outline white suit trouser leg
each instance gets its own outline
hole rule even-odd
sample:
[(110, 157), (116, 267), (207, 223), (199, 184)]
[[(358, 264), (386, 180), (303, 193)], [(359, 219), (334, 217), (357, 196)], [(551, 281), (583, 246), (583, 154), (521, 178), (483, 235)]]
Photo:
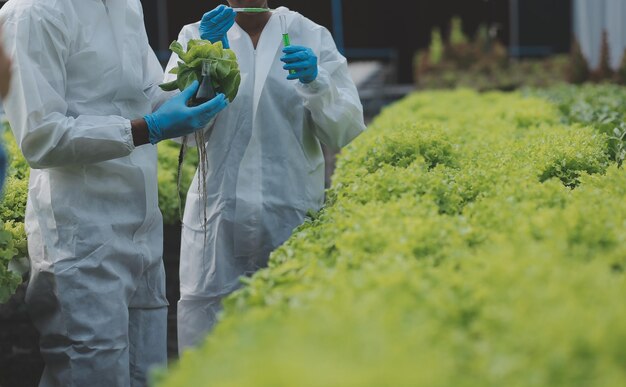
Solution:
[(218, 315), (222, 309), (222, 297), (212, 297), (192, 300), (184, 299), (179, 300), (177, 307), (178, 347), (180, 355), (184, 349), (194, 347), (202, 343), (207, 334), (213, 329), (217, 322)]
[(131, 387), (143, 387), (147, 386), (147, 377), (151, 369), (155, 367), (163, 367), (167, 365), (167, 307), (152, 309), (130, 308), (129, 313), (130, 318), (129, 323), (129, 353), (130, 377)]
[(142, 387), (147, 385), (147, 371), (153, 366), (165, 366), (167, 361), (166, 339), (167, 307), (145, 308), (129, 307), (127, 287), (123, 286), (123, 281), (100, 281), (70, 272), (56, 273), (43, 270), (33, 270), (27, 294), (27, 306), (33, 320), (41, 335), (40, 340), (41, 353), (46, 364), (39, 387)]

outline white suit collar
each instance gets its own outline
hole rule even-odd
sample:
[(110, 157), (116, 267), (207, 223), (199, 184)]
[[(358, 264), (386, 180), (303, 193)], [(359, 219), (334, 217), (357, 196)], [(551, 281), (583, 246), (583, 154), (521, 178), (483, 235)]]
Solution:
[[(256, 50), (256, 67), (253, 106), (253, 117), (255, 117), (260, 100), (261, 94), (266, 81), (272, 66), (281, 65), (283, 63), (275, 63), (276, 54), (278, 50), (282, 49), (282, 34), (279, 17), (282, 14), (286, 15), (288, 27), (292, 24), (295, 14), (285, 7), (279, 7), (274, 11), (272, 16), (265, 27), (259, 40)], [(243, 38), (248, 39), (245, 32), (239, 25), (235, 24), (231, 38)]]

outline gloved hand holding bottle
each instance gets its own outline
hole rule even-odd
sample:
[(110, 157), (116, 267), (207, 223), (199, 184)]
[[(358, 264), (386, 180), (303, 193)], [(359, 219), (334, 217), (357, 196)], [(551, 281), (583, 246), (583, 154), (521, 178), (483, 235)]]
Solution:
[(204, 14), (201, 21), (199, 29), (201, 38), (205, 40), (208, 40), (213, 43), (221, 40), (224, 48), (230, 48), (226, 33), (235, 23), (236, 12), (231, 8), (225, 5), (221, 5), (210, 11)]
[(294, 70), (288, 75), (287, 79), (291, 80), (298, 79), (301, 83), (306, 84), (310, 83), (316, 79), (318, 75), (318, 58), (310, 48), (301, 46), (291, 45), (282, 49), (285, 54), (281, 59), (286, 64), (282, 67), (286, 70)]
[(200, 84), (196, 81), (178, 95), (172, 98), (164, 104), (155, 112), (144, 117), (144, 119), (147, 125), (150, 143), (155, 144), (162, 140), (184, 136), (195, 132), (203, 128), (221, 111), (229, 104), (224, 94), (219, 94), (214, 98), (198, 106), (192, 107), (187, 106), (187, 101), (194, 97)]

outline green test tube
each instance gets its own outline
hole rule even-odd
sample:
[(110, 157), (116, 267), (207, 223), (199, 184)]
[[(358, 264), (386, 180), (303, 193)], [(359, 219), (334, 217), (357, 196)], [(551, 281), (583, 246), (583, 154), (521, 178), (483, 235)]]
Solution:
[[(288, 47), (291, 45), (290, 41), (290, 37), (288, 32), (287, 25), (286, 16), (284, 15), (280, 15), (280, 20), (282, 32), (282, 35), (284, 47)], [(293, 70), (289, 70), (289, 74), (293, 74), (297, 71)]]
[(291, 45), (290, 42), (290, 38), (288, 33), (283, 33), (283, 43), (285, 47), (287, 47)]
[(269, 8), (234, 8), (232, 9), (236, 12), (245, 13), (259, 13), (270, 12), (273, 10)]

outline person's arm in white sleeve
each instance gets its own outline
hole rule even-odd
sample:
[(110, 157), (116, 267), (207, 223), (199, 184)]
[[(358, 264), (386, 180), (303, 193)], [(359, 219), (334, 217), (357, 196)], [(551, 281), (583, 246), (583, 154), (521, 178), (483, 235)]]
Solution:
[(160, 87), (164, 79), (164, 73), (160, 63), (157, 58), (156, 55), (150, 47), (147, 47), (146, 53), (144, 57), (144, 86), (145, 84), (144, 92), (148, 97), (152, 104), (152, 112), (154, 112), (166, 101), (179, 93), (163, 91)]
[(356, 87), (349, 74), (346, 60), (338, 51), (330, 33), (323, 28), (322, 45), (318, 67), (318, 77), (310, 83), (306, 84), (298, 82), (296, 87), (304, 102), (304, 106), (308, 109), (316, 126), (315, 135), (324, 143), (330, 147), (338, 149), (346, 145), (361, 133), (365, 128), (362, 105), (360, 101)]
[(149, 44), (148, 37), (144, 28), (141, 29), (142, 41), (144, 42), (143, 51), (144, 87), (144, 92), (148, 97), (152, 104), (152, 112), (154, 112), (166, 101), (178, 93), (173, 92), (166, 92), (161, 89), (160, 86), (164, 81), (164, 71), (155, 53)]
[(127, 156), (134, 150), (131, 120), (118, 116), (105, 116), (83, 115), (75, 117), (68, 116), (68, 105), (65, 100), (65, 93), (67, 73), (64, 63), (69, 54), (69, 47), (72, 42), (66, 26), (59, 17), (46, 9), (33, 5), (29, 10), (16, 14), (12, 14), (5, 22), (5, 40), (14, 63), (14, 79), (11, 92), (4, 105), (15, 136), (26, 159), (32, 168), (46, 168), (61, 167), (69, 165), (95, 163)]

